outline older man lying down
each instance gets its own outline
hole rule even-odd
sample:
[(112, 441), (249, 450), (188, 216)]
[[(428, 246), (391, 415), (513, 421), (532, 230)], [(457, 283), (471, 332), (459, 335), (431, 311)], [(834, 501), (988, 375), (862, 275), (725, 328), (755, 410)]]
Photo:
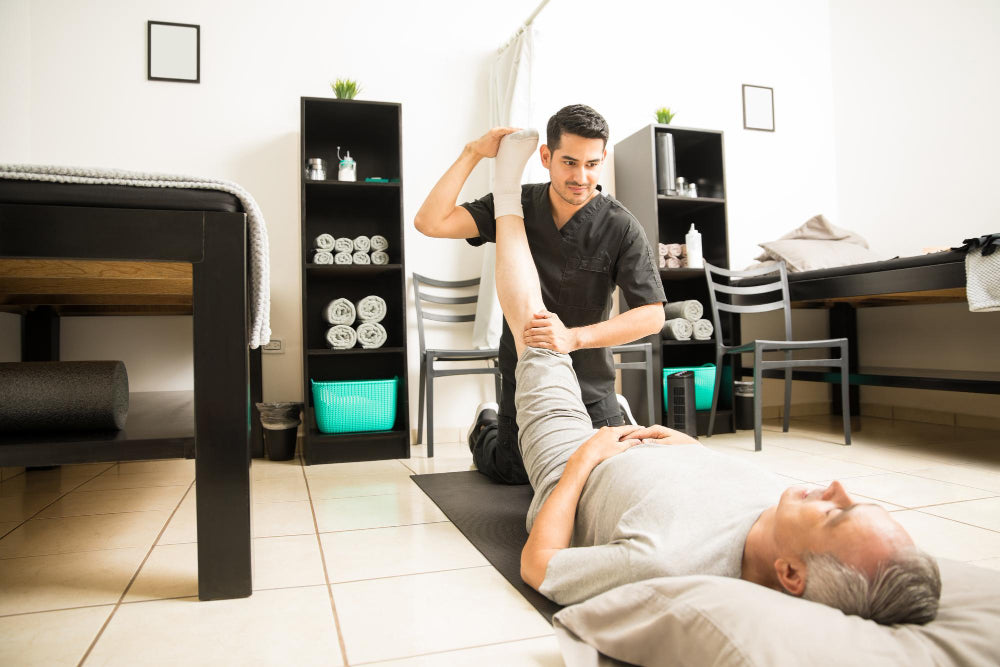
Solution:
[[(755, 466), (710, 451), (686, 435), (661, 426), (592, 428), (569, 356), (546, 349), (531, 348), (516, 339), (518, 357), (516, 401), (521, 452), (535, 493), (526, 522), (530, 534), (521, 556), (522, 579), (559, 604), (576, 603), (622, 584), (667, 575), (710, 574), (741, 578), (884, 623), (927, 622), (935, 617), (941, 591), (937, 563), (915, 547), (909, 535), (881, 506), (854, 503), (838, 481), (811, 493), (799, 485), (785, 489), (775, 477)], [(544, 306), (524, 229), (519, 197), (503, 195), (519, 187), (519, 175), (537, 143), (537, 132), (530, 130), (506, 136), (496, 157), (497, 245), (496, 283), (501, 305), (512, 331), (521, 331)]]

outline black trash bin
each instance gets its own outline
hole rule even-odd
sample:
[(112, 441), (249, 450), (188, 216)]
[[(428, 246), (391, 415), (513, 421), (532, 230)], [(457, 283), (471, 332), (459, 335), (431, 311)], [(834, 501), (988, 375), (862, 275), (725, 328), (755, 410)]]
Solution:
[(297, 428), (300, 423), (300, 414), (303, 404), (299, 402), (286, 402), (282, 403), (256, 403), (263, 429), (263, 439), (266, 453), (269, 460), (276, 461), (290, 460), (294, 457), (297, 437)]
[(748, 430), (754, 428), (754, 410), (753, 406), (754, 398), (754, 385), (752, 381), (735, 381), (734, 386), (735, 420), (737, 430)]

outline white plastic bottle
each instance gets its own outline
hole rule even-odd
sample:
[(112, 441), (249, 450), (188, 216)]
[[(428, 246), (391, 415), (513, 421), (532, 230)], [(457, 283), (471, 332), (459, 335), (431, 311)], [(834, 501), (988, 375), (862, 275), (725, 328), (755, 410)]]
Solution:
[(685, 237), (687, 260), (687, 268), (703, 268), (702, 239), (700, 232), (697, 231), (693, 222)]

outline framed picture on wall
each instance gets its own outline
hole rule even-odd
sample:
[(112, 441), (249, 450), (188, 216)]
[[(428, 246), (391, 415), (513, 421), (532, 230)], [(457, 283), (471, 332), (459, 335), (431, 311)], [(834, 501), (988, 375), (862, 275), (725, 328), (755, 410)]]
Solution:
[(743, 84), (742, 89), (744, 129), (775, 132), (773, 88), (753, 85)]
[(148, 21), (147, 60), (149, 80), (200, 83), (200, 26), (196, 25), (154, 21)]

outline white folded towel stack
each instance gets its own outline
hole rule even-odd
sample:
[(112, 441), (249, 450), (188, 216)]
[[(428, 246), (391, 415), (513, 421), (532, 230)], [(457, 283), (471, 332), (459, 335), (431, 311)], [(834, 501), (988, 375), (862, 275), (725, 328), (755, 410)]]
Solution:
[(691, 322), (684, 318), (674, 318), (666, 321), (661, 331), (661, 337), (670, 340), (690, 340), (693, 332), (693, 326)]
[(686, 301), (670, 302), (665, 304), (664, 308), (666, 319), (681, 318), (694, 322), (702, 318), (704, 313), (704, 309), (701, 303), (696, 300), (684, 300)]
[(352, 258), (353, 263), (359, 265), (367, 265), (372, 263), (371, 258), (367, 252), (362, 251), (358, 250), (353, 253)]
[(354, 250), (366, 253), (371, 250), (371, 241), (370, 237), (362, 235), (357, 237), (353, 239), (353, 244)]
[(378, 348), (384, 345), (387, 339), (387, 333), (384, 327), (380, 323), (374, 322), (364, 322), (358, 326), (357, 331), (358, 340), (364, 349), (373, 349)]
[(370, 246), (372, 251), (386, 251), (389, 246), (388, 240), (384, 236), (380, 235), (373, 235), (370, 240)]
[(356, 310), (358, 319), (362, 322), (381, 322), (384, 318), (387, 312), (386, 302), (380, 297), (376, 295), (368, 295), (356, 303)]
[(323, 233), (316, 237), (314, 241), (314, 247), (320, 250), (324, 250), (328, 251), (334, 249), (335, 240), (333, 236), (327, 233)]
[(694, 340), (711, 340), (714, 329), (712, 322), (706, 319), (699, 319), (692, 324)]
[(389, 262), (389, 257), (387, 253), (382, 251), (376, 251), (371, 253), (371, 263), (377, 265), (387, 265)]
[(349, 300), (344, 298), (339, 298), (330, 302), (325, 309), (325, 320), (332, 325), (353, 325), (357, 318), (355, 305)]
[(351, 326), (343, 325), (336, 325), (329, 328), (326, 334), (326, 339), (328, 346), (336, 350), (343, 350), (353, 348), (357, 342), (357, 332)]
[(342, 237), (335, 240), (334, 250), (339, 253), (354, 253), (354, 244), (352, 239), (347, 237)]
[(314, 264), (320, 264), (325, 265), (334, 263), (334, 255), (330, 251), (324, 250), (316, 250), (314, 254), (313, 261)]
[(334, 264), (339, 265), (348, 265), (353, 264), (353, 255), (348, 252), (337, 252), (334, 256)]

